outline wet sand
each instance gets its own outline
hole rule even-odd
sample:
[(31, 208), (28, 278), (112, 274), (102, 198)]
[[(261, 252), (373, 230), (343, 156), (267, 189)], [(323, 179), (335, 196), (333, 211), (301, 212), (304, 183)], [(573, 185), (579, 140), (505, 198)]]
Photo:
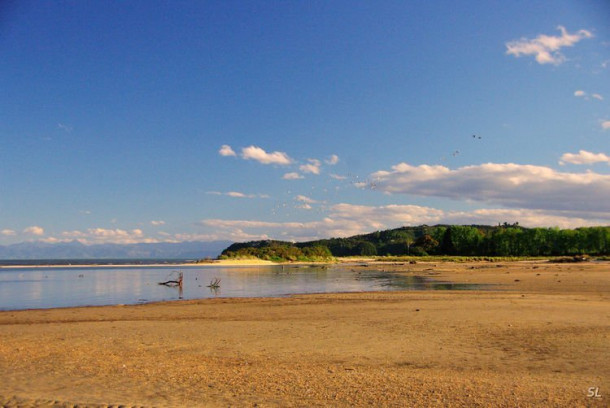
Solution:
[(0, 312), (0, 406), (142, 406), (151, 407), (238, 406), (278, 407), (303, 406), (454, 406), (458, 407), (517, 406), (608, 406), (610, 387), (610, 263), (557, 264), (521, 262), (497, 264), (483, 262), (470, 264), (436, 263), (374, 265), (379, 268), (455, 282), (497, 284), (495, 291), (450, 291), (330, 294), (268, 299), (214, 299), (143, 305)]

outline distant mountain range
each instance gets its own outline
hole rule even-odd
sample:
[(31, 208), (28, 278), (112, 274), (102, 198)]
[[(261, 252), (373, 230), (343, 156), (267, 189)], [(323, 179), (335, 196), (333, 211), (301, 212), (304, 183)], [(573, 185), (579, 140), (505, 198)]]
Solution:
[(56, 259), (200, 259), (208, 257), (215, 258), (228, 246), (233, 242), (229, 241), (195, 242), (167, 243), (112, 244), (102, 244), (86, 245), (76, 241), (61, 243), (27, 242), (9, 245), (0, 246), (0, 259), (9, 260)]

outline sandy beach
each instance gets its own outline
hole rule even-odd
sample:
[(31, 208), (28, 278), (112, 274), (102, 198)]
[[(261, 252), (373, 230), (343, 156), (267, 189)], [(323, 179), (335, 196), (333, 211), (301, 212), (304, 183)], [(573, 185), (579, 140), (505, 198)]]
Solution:
[[(448, 263), (388, 264), (368, 266), (459, 283), (484, 283), (497, 285), (488, 291), (429, 291), (304, 295), (285, 298), (228, 299), (223, 298), (142, 305), (0, 312), (0, 406), (15, 407), (121, 407), (247, 407), (374, 406), (527, 407), (531, 406), (600, 407), (609, 405), (610, 389), (610, 263), (555, 264), (544, 262), (482, 263)], [(354, 273), (367, 266), (355, 266)]]

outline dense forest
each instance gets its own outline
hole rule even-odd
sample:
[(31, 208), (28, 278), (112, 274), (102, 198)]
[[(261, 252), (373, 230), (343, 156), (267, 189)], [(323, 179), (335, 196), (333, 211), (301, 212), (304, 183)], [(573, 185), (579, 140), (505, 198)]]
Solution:
[(324, 261), (333, 257), (356, 256), (415, 256), (438, 255), (473, 256), (541, 256), (606, 255), (610, 254), (610, 227), (586, 227), (574, 229), (544, 228), (526, 228), (513, 223), (495, 226), (473, 225), (447, 225), (404, 227), (344, 238), (335, 238), (297, 243), (268, 240), (233, 244), (222, 252), (221, 258), (236, 258), (253, 257), (276, 261)]

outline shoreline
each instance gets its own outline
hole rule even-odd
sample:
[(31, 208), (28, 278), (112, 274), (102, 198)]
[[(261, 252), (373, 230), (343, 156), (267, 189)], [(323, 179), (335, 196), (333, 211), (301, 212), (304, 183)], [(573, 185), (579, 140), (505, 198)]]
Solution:
[[(606, 346), (610, 333), (610, 271), (608, 264), (494, 263), (436, 263), (383, 265), (383, 269), (402, 274), (425, 275), (454, 281), (495, 283), (509, 290), (487, 291), (424, 291), (368, 292), (297, 295), (278, 298), (218, 298), (164, 302), (136, 305), (9, 311), (0, 312), (0, 366), (4, 378), (0, 385), (0, 406), (154, 406), (161, 407), (194, 406), (338, 407), (345, 406), (438, 406), (467, 407), (500, 406), (606, 406), (610, 386), (610, 349)], [(587, 397), (589, 388), (598, 388), (601, 398)]]
[[(330, 266), (337, 265), (372, 265), (376, 266), (418, 264), (481, 264), (516, 263), (560, 263), (552, 261), (556, 258), (563, 259), (572, 257), (546, 257), (522, 259), (507, 259), (503, 257), (488, 257), (484, 259), (470, 260), (466, 257), (456, 257), (455, 261), (439, 255), (438, 259), (427, 256), (425, 260), (413, 259), (394, 259), (386, 260), (375, 257), (352, 257), (338, 258), (334, 261), (320, 262), (298, 261), (276, 262), (259, 259), (217, 259), (201, 262), (192, 261), (178, 262), (159, 262), (153, 259), (148, 262), (139, 259), (137, 263), (132, 262), (122, 263), (120, 259), (111, 261), (117, 261), (117, 263), (104, 263), (102, 259), (92, 259), (90, 263), (85, 260), (74, 260), (79, 263), (64, 263), (0, 264), (0, 269), (7, 268), (84, 268), (88, 267), (103, 268), (114, 268), (118, 267), (125, 268), (150, 267), (194, 267), (217, 266), (283, 266), (326, 265)], [(591, 260), (579, 262), (564, 262), (567, 264), (610, 263), (610, 260)], [(11, 262), (28, 261), (26, 260), (0, 260), (0, 261)]]
[(281, 264), (263, 260), (214, 260), (209, 262), (203, 262), (199, 263), (193, 262), (163, 263), (156, 262), (144, 263), (97, 263), (59, 264), (26, 264), (4, 265), (0, 265), (0, 270), (11, 268), (17, 269), (30, 268), (127, 268), (150, 267), (194, 267), (217, 266), (243, 266), (276, 265), (281, 265)]

